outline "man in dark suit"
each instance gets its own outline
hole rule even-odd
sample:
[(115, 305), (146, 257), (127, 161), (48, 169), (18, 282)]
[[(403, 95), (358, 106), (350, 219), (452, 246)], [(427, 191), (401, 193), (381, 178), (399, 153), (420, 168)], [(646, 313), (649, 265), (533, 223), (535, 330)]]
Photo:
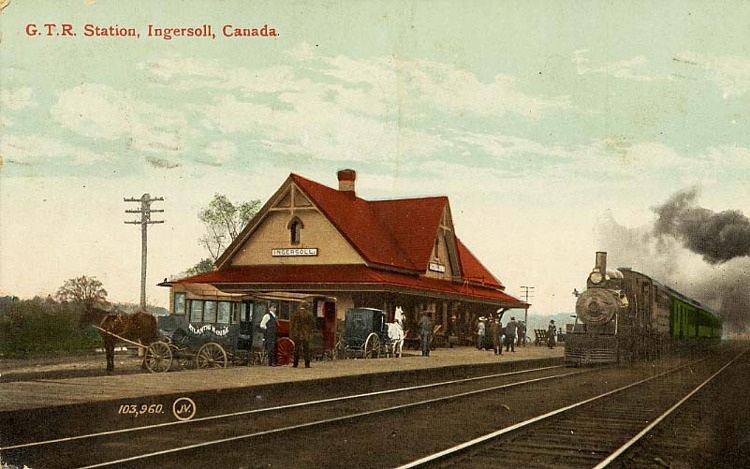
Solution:
[(305, 365), (305, 368), (309, 368), (311, 359), (310, 342), (316, 327), (316, 321), (312, 312), (312, 308), (309, 302), (302, 302), (299, 306), (297, 311), (293, 313), (290, 322), (290, 337), (294, 342), (295, 345), (293, 357), (293, 367), (298, 367), (300, 353), (302, 353)]
[(277, 330), (278, 320), (276, 314), (276, 305), (270, 305), (268, 311), (263, 317), (260, 324), (260, 328), (264, 331), (264, 340), (266, 352), (268, 353), (269, 366), (277, 366), (277, 352), (276, 348), (277, 344)]

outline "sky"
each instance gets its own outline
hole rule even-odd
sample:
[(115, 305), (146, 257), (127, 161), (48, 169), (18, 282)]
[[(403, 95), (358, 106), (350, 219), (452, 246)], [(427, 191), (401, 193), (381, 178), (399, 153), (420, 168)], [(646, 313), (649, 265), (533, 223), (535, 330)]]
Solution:
[[(750, 286), (750, 269), (743, 228), (750, 210), (747, 179), (750, 167), (750, 3), (738, 0), (712, 4), (701, 1), (343, 1), (199, 1), (11, 0), (0, 14), (0, 293), (28, 297), (53, 293), (68, 279), (85, 275), (102, 280), (111, 301), (140, 301), (140, 232), (123, 198), (164, 197), (154, 205), (164, 223), (149, 227), (147, 302), (167, 306), (168, 290), (155, 284), (186, 269), (208, 255), (197, 242), (204, 231), (197, 214), (218, 192), (237, 202), (268, 199), (291, 172), (335, 188), (337, 169), (356, 169), (358, 196), (368, 199), (448, 195), (457, 235), (514, 296), (525, 298), (520, 286), (533, 286), (532, 312), (550, 314), (575, 310), (574, 288), (583, 289), (597, 250), (608, 250), (610, 266), (628, 266), (697, 295), (717, 309), (725, 302), (719, 293)], [(658, 223), (679, 198), (679, 214), (737, 215), (739, 249), (727, 259), (706, 258), (680, 231)], [(214, 38), (149, 36), (149, 28), (199, 28), (209, 24)], [(140, 37), (86, 36), (93, 27), (133, 29)], [(226, 37), (224, 30), (264, 27), (276, 37)]]

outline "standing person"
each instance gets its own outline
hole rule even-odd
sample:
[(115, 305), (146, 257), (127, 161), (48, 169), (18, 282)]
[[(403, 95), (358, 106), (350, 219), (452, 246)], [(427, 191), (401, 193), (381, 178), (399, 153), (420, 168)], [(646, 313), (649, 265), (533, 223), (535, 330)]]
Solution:
[(497, 355), (502, 355), (502, 351), (503, 343), (502, 344), (503, 336), (503, 326), (499, 316), (495, 320), (493, 327), (493, 343), (494, 353)]
[(556, 343), (556, 339), (557, 329), (554, 320), (550, 320), (550, 323), (548, 327), (548, 347), (551, 349), (555, 347)]
[(519, 321), (518, 332), (518, 344), (522, 346), (525, 346), (526, 340), (526, 332), (527, 330), (526, 325), (524, 321)]
[(515, 343), (518, 325), (515, 319), (515, 317), (511, 317), (511, 319), (508, 323), (505, 328), (505, 348), (506, 352), (510, 350), (511, 352), (515, 353)]
[(302, 352), (305, 368), (309, 368), (311, 359), (310, 340), (316, 328), (316, 320), (311, 310), (312, 308), (310, 303), (305, 301), (300, 304), (298, 309), (292, 316), (290, 322), (290, 337), (294, 342), (295, 346), (293, 356), (293, 367), (298, 367), (300, 352)]
[(422, 356), (429, 356), (430, 350), (430, 346), (431, 338), (433, 331), (433, 324), (431, 319), (429, 316), (427, 311), (423, 311), (423, 314), (419, 322), (420, 338), (421, 344)]
[(482, 350), (486, 331), (486, 326), (483, 318), (480, 318), (477, 327), (477, 349)]
[(277, 366), (277, 352), (276, 348), (277, 344), (277, 328), (278, 322), (276, 312), (277, 309), (275, 305), (271, 305), (261, 321), (260, 326), (264, 333), (264, 339), (265, 349), (268, 354), (269, 366)]

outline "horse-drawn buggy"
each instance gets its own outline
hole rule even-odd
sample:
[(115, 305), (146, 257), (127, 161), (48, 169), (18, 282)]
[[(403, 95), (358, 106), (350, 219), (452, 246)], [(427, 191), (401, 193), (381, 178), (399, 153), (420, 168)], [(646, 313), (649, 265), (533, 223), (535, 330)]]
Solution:
[(401, 308), (397, 307), (393, 323), (386, 322), (386, 312), (381, 309), (359, 307), (348, 309), (345, 314), (344, 334), (342, 340), (343, 354), (348, 357), (375, 358), (382, 356), (401, 356), (405, 335), (402, 327), (403, 321), (403, 312)]
[[(277, 306), (277, 333), (276, 362), (279, 366), (291, 363), (295, 347), (293, 340), (289, 336), (289, 325), (291, 317), (303, 301), (311, 304), (316, 314), (317, 326), (313, 342), (324, 348), (333, 349), (336, 343), (335, 298), (289, 293), (245, 294), (230, 294), (224, 293), (209, 285), (187, 285), (174, 288), (171, 315), (158, 317), (158, 331), (138, 331), (124, 327), (104, 327), (104, 322), (98, 327), (105, 343), (122, 341), (139, 346), (144, 350), (144, 367), (153, 372), (163, 372), (172, 369), (211, 368), (225, 368), (229, 363), (240, 365), (265, 363), (268, 358), (260, 323), (271, 305)], [(132, 320), (133, 315), (115, 315), (123, 325)], [(108, 348), (108, 369), (110, 369), (110, 353)], [(119, 321), (108, 320), (114, 325)]]

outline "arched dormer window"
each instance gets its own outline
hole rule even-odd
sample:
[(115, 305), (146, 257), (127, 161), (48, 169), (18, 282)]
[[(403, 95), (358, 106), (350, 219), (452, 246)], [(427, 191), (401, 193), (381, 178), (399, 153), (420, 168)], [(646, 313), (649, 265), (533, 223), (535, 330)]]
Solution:
[(297, 217), (293, 217), (290, 221), (287, 227), (290, 232), (290, 245), (296, 245), (300, 244), (301, 232), (304, 226), (301, 220)]

